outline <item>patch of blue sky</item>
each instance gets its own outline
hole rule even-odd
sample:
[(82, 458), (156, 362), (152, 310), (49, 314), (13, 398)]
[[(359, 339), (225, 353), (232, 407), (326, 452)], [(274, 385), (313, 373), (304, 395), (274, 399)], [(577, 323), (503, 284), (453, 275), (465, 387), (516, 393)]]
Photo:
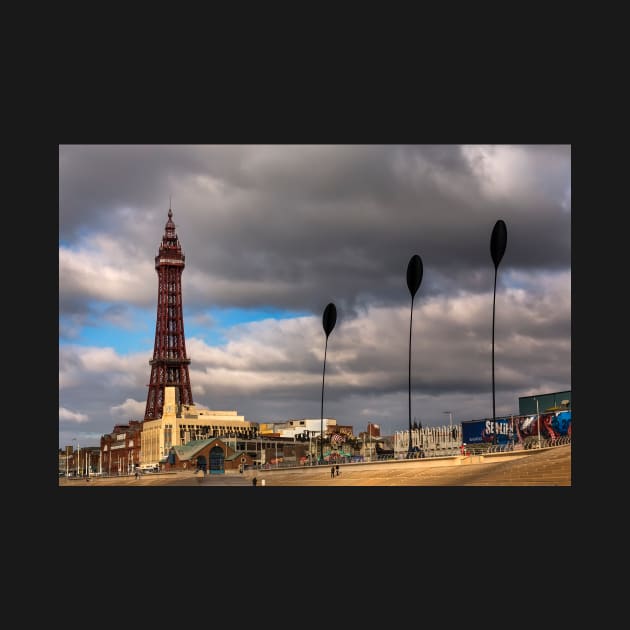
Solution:
[[(517, 290), (525, 290), (531, 287), (532, 282), (532, 278), (520, 272), (515, 272), (507, 267), (504, 271), (499, 266), (499, 273), (501, 284), (507, 288)], [(499, 284), (496, 289), (499, 290)]]
[[(143, 352), (151, 354), (154, 346), (156, 308), (144, 309), (127, 306), (122, 307), (115, 305), (102, 303), (98, 304), (92, 303), (90, 307), (90, 314), (80, 321), (61, 315), (59, 319), (59, 345), (71, 344), (95, 347), (110, 347), (120, 354)], [(199, 338), (209, 345), (218, 346), (228, 342), (227, 332), (235, 325), (271, 319), (277, 320), (308, 316), (308, 312), (282, 310), (271, 308), (248, 309), (238, 308), (217, 308), (206, 311), (202, 314), (187, 313), (184, 308), (184, 332), (186, 339), (193, 337)]]
[(138, 352), (151, 352), (154, 344), (155, 328), (155, 309), (141, 309), (126, 305), (122, 307), (110, 304), (99, 304), (91, 303), (90, 312), (81, 321), (61, 315), (59, 319), (60, 345), (71, 344), (95, 347), (112, 347), (117, 353), (124, 354)]
[(241, 308), (217, 308), (206, 310), (202, 316), (196, 316), (184, 317), (185, 334), (187, 338), (193, 336), (202, 339), (210, 345), (223, 345), (228, 341), (226, 333), (232, 327), (236, 325), (256, 322), (271, 319), (278, 320), (296, 318), (311, 315), (308, 311), (295, 311), (283, 310), (270, 307), (266, 308), (249, 309)]
[(535, 294), (540, 291), (541, 281), (543, 277), (550, 281), (556, 276), (564, 276), (567, 270), (563, 269), (556, 271), (547, 271), (542, 276), (538, 270), (533, 270), (527, 273), (522, 271), (517, 271), (507, 268), (503, 272), (499, 267), (499, 273), (503, 285), (509, 289), (526, 291)]
[(95, 234), (95, 230), (91, 227), (81, 225), (74, 229), (71, 237), (63, 238), (60, 234), (59, 243), (59, 248), (62, 248), (76, 252), (81, 251), (85, 245), (85, 241), (89, 240)]

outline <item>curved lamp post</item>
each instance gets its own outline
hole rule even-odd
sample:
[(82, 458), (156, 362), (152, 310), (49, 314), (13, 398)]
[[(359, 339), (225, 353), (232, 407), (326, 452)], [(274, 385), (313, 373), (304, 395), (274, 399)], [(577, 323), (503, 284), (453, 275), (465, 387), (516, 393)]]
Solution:
[(412, 328), (413, 308), (414, 298), (421, 284), (423, 273), (423, 266), (422, 261), (419, 255), (415, 254), (411, 258), (408, 264), (407, 273), (407, 285), (411, 295), (410, 331), (409, 334), (409, 433), (408, 456), (412, 451), (412, 436), (411, 413), (411, 350)]
[(506, 249), (507, 241), (507, 229), (504, 220), (498, 220), (495, 224), (491, 235), (490, 250), (495, 269), (493, 301), (492, 330), (492, 386), (493, 408), (493, 426), (495, 426), (496, 419), (495, 404), (494, 347), (495, 313), (496, 287), (498, 268)]
[(326, 337), (322, 382), (321, 409), (320, 434), (320, 461), (323, 460), (323, 413), (324, 389), (325, 369), (328, 337), (336, 325), (337, 313), (334, 303), (329, 303), (324, 310), (322, 321), (324, 330)]

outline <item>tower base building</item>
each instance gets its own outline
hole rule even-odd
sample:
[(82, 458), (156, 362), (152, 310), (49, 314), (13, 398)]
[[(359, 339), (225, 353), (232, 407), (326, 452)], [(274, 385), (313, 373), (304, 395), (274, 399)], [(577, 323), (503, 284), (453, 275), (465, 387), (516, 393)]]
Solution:
[(161, 418), (143, 421), (141, 456), (141, 465), (155, 465), (165, 461), (173, 446), (182, 446), (193, 441), (225, 436), (247, 439), (255, 439), (258, 434), (258, 425), (246, 420), (235, 411), (218, 411), (202, 408), (192, 404), (176, 404), (176, 387), (165, 387), (163, 413)]

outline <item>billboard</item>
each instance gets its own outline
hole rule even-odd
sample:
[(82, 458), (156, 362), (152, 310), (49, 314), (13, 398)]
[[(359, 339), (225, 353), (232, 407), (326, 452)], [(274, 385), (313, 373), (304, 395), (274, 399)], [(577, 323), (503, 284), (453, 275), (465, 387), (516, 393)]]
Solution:
[(540, 437), (555, 439), (562, 436), (571, 435), (572, 412), (568, 410), (545, 413), (521, 416), (514, 418), (516, 438), (519, 442), (523, 442), (528, 437), (538, 436), (540, 427)]
[(466, 444), (478, 444), (482, 443), (497, 444), (505, 444), (513, 441), (522, 443), (528, 438), (537, 437), (540, 429), (540, 436), (544, 439), (548, 438), (554, 440), (560, 437), (571, 435), (572, 415), (571, 410), (567, 410), (529, 415), (523, 415), (504, 418), (476, 420), (462, 422), (462, 442)]
[(462, 442), (466, 444), (484, 443), (499, 444), (505, 444), (512, 440), (513, 435), (511, 419), (507, 418), (498, 418), (494, 420), (489, 419), (472, 421), (466, 421), (462, 422)]

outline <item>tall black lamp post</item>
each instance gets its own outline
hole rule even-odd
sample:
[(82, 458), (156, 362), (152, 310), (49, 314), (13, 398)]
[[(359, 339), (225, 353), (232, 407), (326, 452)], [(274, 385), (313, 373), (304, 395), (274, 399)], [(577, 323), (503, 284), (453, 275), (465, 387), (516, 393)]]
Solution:
[(328, 337), (336, 325), (337, 313), (334, 303), (329, 303), (324, 310), (322, 322), (324, 331), (326, 336), (322, 382), (321, 409), (320, 434), (320, 462), (323, 461), (323, 440), (324, 436), (323, 431), (323, 412), (324, 390), (325, 369)]
[(492, 232), (490, 246), (491, 256), (495, 267), (494, 283), (492, 321), (492, 382), (493, 426), (496, 435), (495, 387), (495, 373), (494, 350), (495, 315), (496, 288), (498, 268), (506, 249), (507, 241), (507, 229), (504, 220), (498, 220), (495, 224)]
[(412, 436), (411, 413), (411, 351), (412, 329), (413, 308), (414, 298), (421, 284), (423, 273), (423, 265), (420, 256), (416, 254), (412, 256), (408, 264), (407, 273), (407, 285), (411, 295), (410, 331), (409, 336), (409, 433), (408, 456), (412, 451)]

